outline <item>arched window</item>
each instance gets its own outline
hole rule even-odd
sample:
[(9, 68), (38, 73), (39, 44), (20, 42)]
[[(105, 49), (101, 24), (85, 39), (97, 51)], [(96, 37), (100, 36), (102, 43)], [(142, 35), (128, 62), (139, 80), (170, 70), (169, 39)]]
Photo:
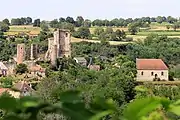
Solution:
[(65, 37), (68, 37), (68, 33), (64, 34), (67, 36)]
[(142, 77), (144, 73), (143, 74), (143, 70), (141, 73)]

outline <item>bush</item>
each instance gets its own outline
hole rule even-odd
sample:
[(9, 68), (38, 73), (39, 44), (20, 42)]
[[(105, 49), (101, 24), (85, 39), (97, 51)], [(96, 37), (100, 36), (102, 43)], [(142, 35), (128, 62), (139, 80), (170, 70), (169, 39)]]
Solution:
[(9, 77), (4, 77), (0, 79), (1, 86), (4, 88), (11, 88), (12, 86), (12, 84), (13, 78)]
[(17, 65), (16, 69), (16, 73), (20, 73), (21, 74), (28, 72), (28, 69), (26, 64), (20, 64), (18, 65)]

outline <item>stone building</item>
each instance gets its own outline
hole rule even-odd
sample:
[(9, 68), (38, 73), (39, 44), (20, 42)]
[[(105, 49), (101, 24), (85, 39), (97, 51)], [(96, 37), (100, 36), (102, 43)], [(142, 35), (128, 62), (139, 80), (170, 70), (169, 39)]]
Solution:
[(18, 44), (17, 47), (17, 57), (16, 61), (17, 59), (17, 64), (19, 64), (23, 63), (23, 62), (25, 59), (25, 44)]
[(54, 32), (54, 44), (57, 45), (57, 55), (58, 59), (60, 57), (66, 56), (67, 57), (71, 56), (71, 44), (70, 46), (71, 39), (71, 35), (69, 30), (58, 29), (58, 30)]
[(166, 80), (167, 82), (168, 78), (168, 68), (165, 64), (161, 59), (136, 59), (137, 75), (137, 81), (152, 81), (156, 79), (162, 80)]
[(8, 69), (6, 65), (2, 62), (0, 62), (0, 76), (6, 76), (8, 72)]
[(74, 59), (76, 62), (77, 63), (83, 66), (87, 66), (87, 60), (83, 57), (75, 57)]
[(52, 65), (55, 66), (56, 62), (56, 59), (59, 58), (66, 56), (64, 57), (70, 57), (71, 55), (71, 35), (69, 30), (57, 29), (58, 30), (54, 32), (54, 38), (49, 38), (48, 41), (48, 50), (45, 56), (46, 61), (47, 60), (50, 60)]

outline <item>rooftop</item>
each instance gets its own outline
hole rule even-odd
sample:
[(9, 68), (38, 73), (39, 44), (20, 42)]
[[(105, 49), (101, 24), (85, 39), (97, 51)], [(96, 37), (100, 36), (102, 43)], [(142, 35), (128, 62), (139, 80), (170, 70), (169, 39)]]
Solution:
[(0, 62), (0, 69), (3, 70), (7, 70), (8, 69), (4, 64), (3, 62)]
[(0, 88), (0, 94), (1, 96), (4, 92), (8, 92), (9, 90), (9, 88)]
[(165, 64), (161, 59), (136, 59), (136, 66), (138, 70), (168, 70), (168, 68)]
[(83, 57), (76, 57), (73, 59), (79, 62), (86, 62), (87, 60)]

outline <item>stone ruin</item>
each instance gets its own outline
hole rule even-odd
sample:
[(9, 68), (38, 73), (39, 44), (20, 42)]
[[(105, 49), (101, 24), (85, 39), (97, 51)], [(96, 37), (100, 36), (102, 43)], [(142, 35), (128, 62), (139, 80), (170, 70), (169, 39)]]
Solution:
[(66, 57), (70, 57), (71, 55), (71, 35), (69, 30), (60, 29), (56, 29), (58, 30), (54, 32), (54, 38), (49, 38), (48, 41), (48, 50), (45, 56), (46, 61), (47, 60), (50, 60), (51, 61), (51, 65), (54, 66), (56, 66), (56, 62), (57, 58), (60, 58), (65, 56)]

